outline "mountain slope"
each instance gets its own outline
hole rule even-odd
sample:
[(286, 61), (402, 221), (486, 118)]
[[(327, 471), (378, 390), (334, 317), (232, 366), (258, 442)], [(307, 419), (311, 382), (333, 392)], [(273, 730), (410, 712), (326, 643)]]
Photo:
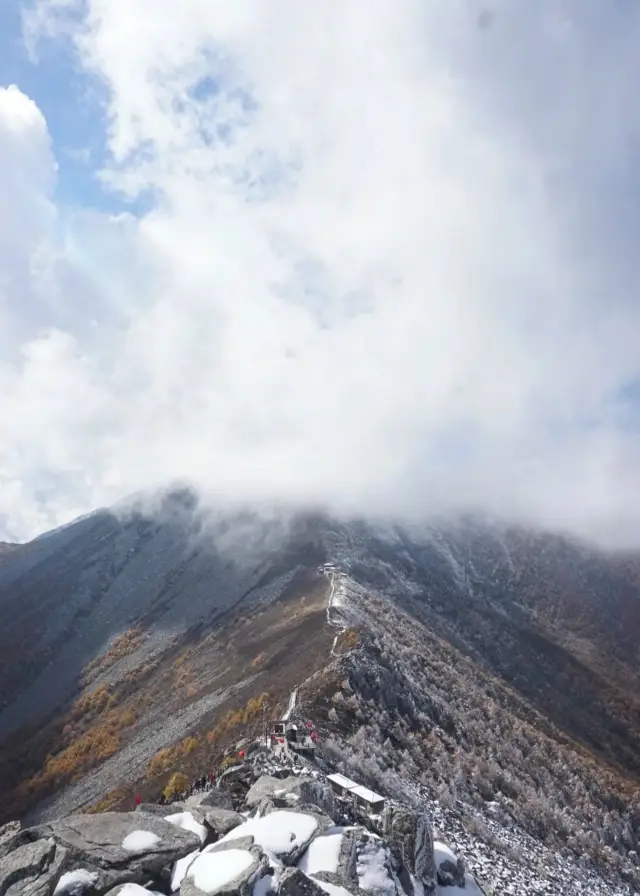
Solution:
[(42, 819), (83, 806), (124, 806), (136, 790), (157, 798), (171, 770), (201, 773), (240, 737), (261, 731), (264, 706), (270, 715), (284, 710), (295, 687), (305, 712), (321, 726), (327, 751), (383, 792), (455, 806), (457, 801), (490, 820), (493, 813), (552, 847), (586, 856), (607, 874), (636, 875), (640, 812), (640, 704), (639, 699), (640, 563), (635, 555), (612, 556), (557, 536), (469, 520), (439, 526), (407, 527), (335, 520), (322, 515), (204, 518), (192, 493), (167, 494), (154, 512), (98, 513), (23, 547), (0, 566), (1, 657), (0, 776), (14, 784), (1, 795), (1, 813)]

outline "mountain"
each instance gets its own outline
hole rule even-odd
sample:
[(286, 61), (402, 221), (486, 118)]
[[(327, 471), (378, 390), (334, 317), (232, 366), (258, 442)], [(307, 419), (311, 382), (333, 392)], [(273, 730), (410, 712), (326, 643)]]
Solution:
[(557, 855), (627, 887), (640, 880), (638, 853), (640, 822), (640, 556), (614, 554), (556, 535), (474, 518), (421, 526), (337, 520), (324, 514), (207, 514), (192, 491), (166, 493), (153, 507), (98, 512), (22, 547), (0, 562), (0, 775), (7, 784), (0, 799), (2, 816), (42, 821), (79, 809), (126, 808), (136, 790), (156, 799), (172, 770), (202, 773), (239, 739), (260, 733), (265, 720), (293, 703), (319, 728), (325, 762), (385, 794), (430, 807), (433, 814), (480, 845), (479, 850), (505, 851), (526, 869), (537, 845), (551, 868)]
[(0, 542), (0, 562), (11, 554), (21, 546), (14, 543)]

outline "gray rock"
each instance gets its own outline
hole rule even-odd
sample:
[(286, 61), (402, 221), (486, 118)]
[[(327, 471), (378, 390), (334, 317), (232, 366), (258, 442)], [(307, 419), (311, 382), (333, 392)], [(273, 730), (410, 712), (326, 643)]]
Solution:
[(280, 878), (279, 884), (277, 892), (279, 896), (326, 896), (326, 891), (314, 880), (306, 875), (299, 869), (287, 869)]
[(215, 788), (201, 794), (195, 794), (187, 799), (184, 804), (189, 808), (203, 806), (209, 806), (230, 809), (234, 809), (234, 799), (232, 794), (227, 790)]
[[(193, 861), (180, 887), (181, 896), (203, 896), (203, 892), (210, 896), (252, 896), (255, 882), (266, 875), (269, 867), (267, 858), (258, 847), (252, 846), (247, 849), (239, 846), (239, 840), (229, 843), (226, 850), (213, 848), (209, 848)], [(234, 850), (245, 854), (247, 858), (247, 865), (242, 871), (231, 876), (227, 873), (228, 865), (222, 853)], [(196, 883), (201, 875), (207, 879), (207, 891), (199, 889)]]
[(5, 896), (51, 896), (68, 860), (68, 854), (66, 850), (57, 846), (53, 839), (44, 839), (24, 844), (4, 857), (0, 863), (0, 895)]
[(207, 827), (216, 835), (222, 837), (241, 824), (246, 820), (240, 814), (232, 810), (216, 807), (201, 806), (193, 809), (192, 812), (197, 821)]
[(98, 872), (92, 872), (87, 869), (82, 869), (74, 868), (72, 871), (64, 873), (60, 878), (56, 887), (55, 892), (56, 896), (93, 896), (96, 891), (95, 885), (98, 879)]
[(155, 803), (143, 803), (136, 807), (135, 812), (143, 812), (147, 814), (156, 815), (164, 818), (168, 815), (182, 812), (189, 811), (185, 803), (181, 802), (172, 803), (163, 805)]
[(437, 871), (437, 881), (440, 886), (445, 886), (465, 887), (465, 866), (463, 860), (459, 858), (456, 863), (447, 859), (439, 863)]
[(326, 814), (331, 815), (335, 814), (336, 804), (335, 797), (330, 787), (325, 783), (312, 778), (292, 776), (283, 779), (279, 779), (268, 775), (262, 775), (249, 790), (246, 797), (246, 808), (254, 808), (265, 798), (272, 798), (278, 806), (289, 805), (293, 806), (293, 800), (316, 807)]
[(409, 874), (423, 884), (425, 896), (431, 896), (435, 891), (436, 873), (433, 848), (433, 834), (429, 816), (424, 812), (404, 807), (389, 806), (383, 811), (382, 822), (383, 835), (387, 840), (392, 857), (396, 863), (398, 876), (403, 886), (409, 892), (413, 892)]
[[(318, 812), (299, 812), (295, 809), (277, 809), (273, 812), (258, 819), (253, 819), (229, 833), (225, 838), (226, 843), (235, 843), (246, 835), (254, 836), (256, 842), (274, 853), (285, 866), (295, 866), (312, 841), (333, 826), (333, 822)], [(300, 822), (293, 818), (289, 819), (288, 815), (303, 816), (314, 821), (314, 825), (303, 824), (302, 829)], [(271, 843), (271, 831), (273, 827), (279, 828), (278, 847)], [(290, 840), (286, 838), (286, 828), (289, 828)], [(221, 843), (206, 849), (215, 849)]]
[(357, 863), (357, 844), (366, 836), (368, 840), (368, 833), (362, 829), (352, 829), (344, 832), (341, 845), (338, 861), (337, 874), (345, 887), (358, 886)]
[(26, 842), (26, 837), (19, 821), (12, 821), (0, 826), (0, 859)]
[(29, 837), (51, 838), (67, 851), (74, 866), (97, 872), (96, 892), (103, 893), (120, 883), (131, 882), (143, 884), (151, 877), (160, 873), (164, 867), (200, 848), (199, 838), (191, 832), (183, 830), (156, 816), (141, 812), (107, 813), (91, 815), (76, 815), (34, 828), (29, 831)]
[(224, 851), (230, 849), (243, 849), (248, 850), (254, 846), (255, 839), (254, 839), (253, 835), (248, 835), (244, 836), (240, 836), (235, 839), (227, 840), (213, 844), (205, 848), (204, 852), (215, 852)]

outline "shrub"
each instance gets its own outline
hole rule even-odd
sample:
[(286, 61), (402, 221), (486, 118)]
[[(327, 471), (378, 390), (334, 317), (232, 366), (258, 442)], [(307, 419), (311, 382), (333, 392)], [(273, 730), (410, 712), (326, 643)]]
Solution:
[(181, 772), (174, 772), (171, 776), (163, 791), (165, 798), (169, 800), (182, 793), (186, 792), (189, 787), (189, 781), (186, 775)]

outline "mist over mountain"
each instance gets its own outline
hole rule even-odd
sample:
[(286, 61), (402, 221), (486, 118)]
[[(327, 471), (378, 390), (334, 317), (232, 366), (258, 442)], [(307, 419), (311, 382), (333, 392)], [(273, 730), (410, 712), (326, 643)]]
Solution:
[(82, 808), (126, 805), (138, 788), (155, 799), (172, 768), (197, 771), (222, 756), (225, 748), (263, 724), (250, 707), (267, 698), (271, 713), (283, 712), (294, 689), (343, 765), (383, 792), (408, 798), (417, 785), (445, 806), (455, 799), (482, 815), (498, 805), (517, 828), (570, 856), (585, 856), (606, 876), (633, 873), (640, 822), (640, 700), (640, 555), (607, 551), (558, 535), (469, 516), (437, 525), (344, 519), (319, 512), (213, 514), (194, 491), (182, 489), (95, 513), (13, 550), (0, 564), (0, 682), (0, 771), (8, 786), (0, 798), (2, 815), (44, 819)]

